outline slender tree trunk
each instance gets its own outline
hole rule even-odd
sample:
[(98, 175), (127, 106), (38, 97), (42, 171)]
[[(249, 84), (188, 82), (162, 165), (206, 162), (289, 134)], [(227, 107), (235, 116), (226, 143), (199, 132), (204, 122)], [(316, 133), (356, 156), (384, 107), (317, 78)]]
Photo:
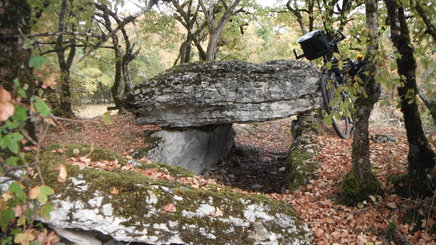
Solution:
[[(115, 72), (114, 83), (111, 89), (112, 98), (113, 98), (115, 105), (116, 108), (122, 108), (122, 96), (124, 93), (124, 85), (122, 81), (122, 61), (121, 52), (117, 49), (120, 49), (116, 47), (115, 50)], [(115, 34), (112, 38), (114, 45), (118, 45), (118, 39)]]
[[(70, 50), (67, 58), (66, 56), (64, 46), (64, 35), (59, 35), (57, 38), (55, 47), (59, 65), (61, 74), (61, 88), (60, 99), (59, 112), (62, 116), (69, 117), (75, 116), (72, 109), (71, 94), (71, 90), (70, 86), (71, 82), (70, 70), (75, 54), (75, 44), (74, 37), (70, 40), (71, 44)], [(58, 32), (65, 32), (66, 30), (65, 17), (67, 13), (67, 0), (62, 0), (61, 8), (59, 16), (58, 27)]]
[(422, 124), (416, 100), (417, 100), (416, 67), (417, 67), (413, 49), (403, 7), (398, 6), (395, 0), (384, 0), (388, 11), (388, 16), (391, 29), (391, 39), (394, 45), (397, 49), (400, 55), (396, 60), (398, 69), (398, 73), (402, 79), (402, 85), (398, 88), (398, 92), (401, 99), (401, 111), (403, 112), (406, 131), (409, 145), (408, 160), (408, 181), (410, 194), (419, 196), (426, 195), (431, 195), (433, 191), (431, 173), (435, 166), (435, 155), (430, 146), (422, 128)]
[(292, 7), (291, 2), (293, 0), (288, 0), (288, 2), (286, 4), (287, 9), (291, 12), (293, 13), (293, 14), (296, 18), (301, 30), (304, 35), (305, 33), (306, 35), (307, 31), (304, 24), (303, 18), (301, 14), (301, 10), (298, 9), (298, 6), (296, 1), (294, 1), (294, 7)]
[(354, 115), (354, 127), (352, 149), (352, 169), (343, 182), (341, 188), (341, 201), (348, 204), (352, 204), (364, 200), (370, 195), (378, 191), (379, 187), (378, 181), (371, 171), (369, 140), (369, 119), (371, 112), (381, 93), (380, 84), (376, 83), (374, 76), (377, 70), (376, 54), (378, 49), (378, 37), (377, 6), (377, 0), (366, 0), (365, 4), (366, 8), (366, 27), (369, 39), (365, 61), (366, 65), (362, 68), (362, 72), (358, 74), (364, 83), (360, 85), (363, 86), (367, 96), (361, 95), (356, 99), (355, 104), (356, 111)]
[(214, 1), (212, 0), (209, 1), (209, 8), (207, 9), (204, 4), (202, 0), (200, 0), (199, 3), (201, 6), (205, 15), (209, 30), (209, 39), (206, 54), (206, 62), (214, 62), (218, 48), (219, 38), (223, 29), (225, 25), (233, 14), (236, 8), (241, 1), (242, 0), (235, 0), (230, 7), (226, 8), (224, 14), (218, 22), (215, 28), (214, 21)]

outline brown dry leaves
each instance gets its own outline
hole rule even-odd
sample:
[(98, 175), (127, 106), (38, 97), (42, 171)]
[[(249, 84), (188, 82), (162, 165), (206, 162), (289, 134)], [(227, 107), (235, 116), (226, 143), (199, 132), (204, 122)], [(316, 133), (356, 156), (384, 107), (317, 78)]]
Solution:
[[(402, 220), (408, 207), (416, 206), (413, 200), (407, 200), (395, 195), (371, 196), (372, 201), (361, 203), (355, 207), (347, 207), (334, 203), (342, 178), (351, 167), (351, 149), (352, 139), (344, 140), (334, 136), (323, 136), (319, 138), (321, 145), (319, 157), (321, 164), (320, 168), (317, 172), (317, 177), (305, 188), (290, 194), (270, 194), (271, 197), (290, 203), (309, 225), (315, 238), (314, 244), (396, 244), (387, 239), (387, 231), (390, 223), (398, 224), (396, 233), (413, 244), (435, 244), (435, 236), (430, 235), (430, 224), (417, 232), (413, 232), (413, 226), (402, 224)], [(397, 137), (397, 142), (393, 144), (386, 143), (378, 144), (371, 142), (371, 161), (378, 178), (386, 189), (390, 188), (387, 183), (386, 176), (399, 174), (407, 172), (407, 146), (405, 136)], [(436, 218), (434, 211), (425, 222), (433, 225)], [(432, 198), (423, 200), (430, 204)]]
[[(343, 140), (334, 135), (319, 137), (321, 143), (319, 158), (321, 162), (316, 178), (305, 188), (290, 194), (269, 194), (270, 197), (292, 204), (303, 220), (308, 223), (314, 237), (314, 244), (394, 244), (387, 239), (386, 232), (390, 222), (397, 224), (397, 233), (413, 244), (426, 244), (435, 245), (434, 238), (430, 233), (431, 227), (435, 225), (435, 212), (428, 214), (426, 219), (421, 221), (423, 225), (420, 230), (416, 231), (413, 225), (402, 224), (406, 208), (416, 206), (415, 201), (403, 199), (395, 195), (374, 196), (372, 201), (355, 207), (348, 207), (336, 204), (335, 200), (341, 180), (351, 166), (351, 148), (352, 140)], [(132, 150), (143, 146), (143, 138), (139, 133), (143, 131), (154, 131), (159, 129), (153, 126), (136, 126), (131, 123), (132, 117), (124, 117), (112, 116), (114, 124), (91, 123), (68, 125), (65, 131), (59, 131), (52, 139), (51, 143), (61, 140), (67, 142), (90, 144), (94, 142), (97, 146), (113, 150), (127, 157)], [(407, 156), (408, 148), (403, 129), (379, 127), (371, 130), (371, 134), (396, 134), (397, 142), (392, 144), (388, 143), (378, 144), (371, 142), (371, 160), (374, 165), (374, 171), (381, 182), (388, 191), (390, 187), (385, 177), (407, 172)], [(254, 145), (271, 152), (285, 152), (289, 147), (289, 121), (281, 120), (271, 123), (263, 123), (252, 125), (246, 130), (248, 134), (236, 138), (237, 143)], [(102, 161), (94, 163), (87, 158), (69, 158), (70, 163), (82, 167), (89, 167), (109, 170), (120, 167), (125, 170), (136, 171), (153, 179), (174, 180), (195, 188), (208, 189), (212, 186), (218, 190), (224, 188), (211, 179), (206, 179), (200, 176), (176, 179), (168, 174), (158, 169), (138, 169), (130, 165), (121, 167), (117, 161)], [(175, 212), (173, 204), (169, 204), (162, 209), (163, 213)], [(113, 194), (117, 194), (120, 190), (115, 188), (109, 191)], [(222, 211), (218, 209), (213, 215), (220, 216)], [(431, 200), (426, 199), (422, 202), (431, 204)], [(255, 133), (248, 132), (255, 128)], [(234, 189), (235, 191), (248, 192)]]
[(14, 111), (14, 106), (13, 106), (11, 94), (7, 91), (1, 86), (0, 87), (0, 122), (3, 121), (7, 120), (9, 117), (13, 115)]

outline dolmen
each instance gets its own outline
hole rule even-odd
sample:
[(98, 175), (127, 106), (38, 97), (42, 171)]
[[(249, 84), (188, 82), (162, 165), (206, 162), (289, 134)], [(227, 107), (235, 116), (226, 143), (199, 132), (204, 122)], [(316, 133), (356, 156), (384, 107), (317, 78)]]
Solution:
[(232, 128), (232, 123), (243, 123), (260, 122), (284, 118), (306, 112), (314, 110), (320, 107), (319, 72), (316, 68), (306, 62), (293, 60), (280, 60), (263, 63), (252, 63), (237, 61), (227, 61), (212, 63), (193, 63), (180, 65), (162, 73), (138, 85), (125, 97), (126, 109), (135, 114), (134, 123), (138, 125), (153, 124), (159, 126), (163, 129), (151, 135), (153, 142), (152, 147), (148, 147), (145, 156), (153, 161), (185, 167), (198, 175), (206, 168), (214, 165), (228, 153), (234, 143), (234, 132)]

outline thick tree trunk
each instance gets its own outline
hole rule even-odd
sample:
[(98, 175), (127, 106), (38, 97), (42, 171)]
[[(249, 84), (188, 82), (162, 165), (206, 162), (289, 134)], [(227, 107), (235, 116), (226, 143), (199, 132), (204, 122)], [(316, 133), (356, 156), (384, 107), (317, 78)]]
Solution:
[(30, 31), (29, 26), (29, 22), (31, 10), (26, 0), (0, 0), (0, 84), (6, 89), (10, 91), (13, 89), (13, 79), (19, 79), (22, 84), (25, 83), (29, 86), (30, 91), (29, 95), (31, 95), (34, 88), (34, 84), (31, 80), (32, 74), (31, 70), (28, 65), (28, 63), (31, 53), (29, 49), (25, 49), (22, 45), (24, 41), (21, 37), (17, 36), (21, 34), (28, 34)]
[[(34, 94), (35, 86), (32, 70), (28, 65), (32, 50), (23, 48), (24, 40), (18, 35), (30, 33), (29, 23), (31, 15), (31, 8), (26, 0), (0, 0), (0, 85), (4, 87), (7, 91), (12, 91), (14, 87), (14, 80), (17, 79), (22, 85), (27, 85), (27, 98), (23, 98), (22, 104), (30, 104), (31, 96)], [(33, 123), (29, 121), (26, 126), (29, 136), (35, 139), (35, 131)]]
[(403, 112), (406, 131), (409, 145), (408, 162), (408, 181), (410, 194), (419, 196), (424, 195), (430, 195), (433, 191), (431, 173), (435, 166), (435, 155), (429, 145), (422, 128), (422, 124), (418, 108), (416, 101), (417, 97), (416, 70), (417, 65), (415, 60), (413, 48), (410, 41), (410, 36), (403, 7), (398, 6), (394, 0), (385, 0), (388, 13), (389, 22), (391, 27), (391, 38), (394, 45), (400, 54), (397, 60), (398, 73), (402, 78), (402, 86), (397, 89), (401, 99), (401, 111)]
[(371, 112), (381, 93), (380, 84), (376, 83), (374, 76), (377, 70), (376, 63), (376, 55), (378, 48), (377, 0), (367, 0), (365, 4), (366, 6), (366, 27), (369, 39), (365, 61), (366, 65), (362, 68), (362, 72), (358, 74), (363, 82), (366, 95), (368, 96), (360, 95), (355, 102), (356, 113), (354, 115), (354, 127), (352, 149), (352, 169), (343, 182), (341, 188), (341, 201), (347, 204), (353, 204), (367, 198), (369, 194), (373, 194), (379, 190), (379, 185), (377, 180), (371, 171), (369, 140), (369, 119)]

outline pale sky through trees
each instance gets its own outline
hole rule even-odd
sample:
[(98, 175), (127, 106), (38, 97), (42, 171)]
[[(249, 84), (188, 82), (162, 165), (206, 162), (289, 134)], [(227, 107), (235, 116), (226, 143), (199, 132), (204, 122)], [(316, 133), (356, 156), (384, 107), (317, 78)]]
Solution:
[[(137, 5), (139, 1), (139, 3), (143, 3), (143, 1), (141, 0), (126, 0), (123, 9), (130, 10), (134, 10), (138, 9)], [(259, 4), (265, 7), (271, 7), (278, 1), (276, 0), (256, 0)]]

